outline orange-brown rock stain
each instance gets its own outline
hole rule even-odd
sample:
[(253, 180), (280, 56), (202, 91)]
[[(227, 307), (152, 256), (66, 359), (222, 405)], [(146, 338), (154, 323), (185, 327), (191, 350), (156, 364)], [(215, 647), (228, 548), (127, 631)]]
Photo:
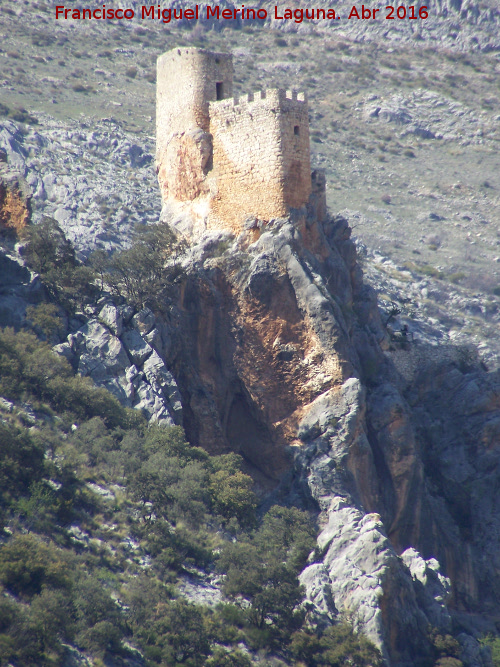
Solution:
[(247, 289), (238, 284), (238, 272), (231, 277), (218, 268), (218, 262), (216, 258), (210, 260), (210, 280), (188, 281), (181, 287), (179, 305), (183, 312), (185, 334), (174, 367), (184, 399), (186, 432), (190, 440), (213, 454), (233, 451), (241, 454), (248, 465), (248, 471), (262, 488), (271, 489), (292, 464), (288, 446), (301, 444), (297, 439), (297, 427), (307, 406), (318, 396), (332, 387), (340, 386), (343, 380), (340, 360), (324, 349), (307, 316), (298, 306), (292, 285), (284, 272), (277, 276), (260, 300)]
[(28, 225), (30, 218), (30, 212), (25, 197), (16, 189), (10, 189), (0, 181), (0, 230), (2, 229), (13, 232), (17, 235)]
[(255, 405), (270, 428), (276, 443), (280, 447), (299, 443), (296, 439), (297, 428), (305, 407), (323, 392), (341, 383), (342, 379), (339, 366), (332, 367), (331, 360), (322, 350), (316, 335), (299, 310), (291, 294), (282, 289), (272, 297), (270, 306), (264, 306), (253, 299), (239, 300), (239, 324), (244, 328), (244, 342), (236, 351), (235, 362), (239, 373)]

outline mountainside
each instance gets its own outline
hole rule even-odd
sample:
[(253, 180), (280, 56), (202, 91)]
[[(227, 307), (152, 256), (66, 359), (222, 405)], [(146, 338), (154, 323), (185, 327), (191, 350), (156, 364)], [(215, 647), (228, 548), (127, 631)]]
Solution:
[(300, 577), (312, 605), (307, 609), (312, 618), (330, 622), (340, 613), (350, 613), (357, 627), (379, 646), (390, 665), (427, 664), (434, 651), (428, 634), (430, 626), (445, 634), (451, 632), (474, 657), (461, 660), (470, 665), (490, 664), (473, 638), (494, 631), (498, 605), (498, 443), (500, 439), (500, 374), (485, 372), (467, 348), (391, 340), (380, 319), (373, 291), (363, 283), (347, 221), (339, 215), (321, 223), (306, 213), (292, 219), (274, 220), (254, 243), (225, 234), (207, 236), (189, 250), (178, 296), (158, 321), (144, 310), (135, 315), (130, 330), (125, 324), (135, 311), (102, 304), (95, 315), (54, 349), (68, 358), (78, 370), (156, 420), (180, 418), (179, 394), (188, 441), (215, 455), (234, 451), (243, 457), (246, 472), (252, 474), (261, 496), (320, 510), (319, 551)]

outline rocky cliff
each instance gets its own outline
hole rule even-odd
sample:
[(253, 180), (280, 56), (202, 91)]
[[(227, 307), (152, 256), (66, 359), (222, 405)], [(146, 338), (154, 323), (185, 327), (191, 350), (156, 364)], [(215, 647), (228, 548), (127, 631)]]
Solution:
[[(316, 509), (321, 527), (317, 550), (302, 575), (309, 615), (327, 624), (339, 614), (348, 615), (381, 649), (389, 666), (424, 665), (431, 654), (429, 627), (452, 633), (461, 642), (463, 664), (478, 667), (491, 665), (489, 654), (477, 643), (478, 636), (496, 629), (500, 600), (499, 525), (500, 375), (486, 372), (466, 348), (390, 339), (383, 325), (373, 290), (364, 281), (348, 221), (341, 216), (317, 215), (312, 206), (261, 227), (256, 225), (237, 238), (223, 232), (204, 236), (191, 246), (184, 261), (185, 276), (170, 305), (157, 315), (106, 299), (68, 323), (68, 338), (55, 348), (79, 371), (116, 394), (126, 404), (143, 410), (152, 421), (182, 422), (191, 443), (214, 453), (239, 451), (263, 496)], [(46, 299), (38, 278), (25, 269), (12, 252), (2, 255), (1, 323), (21, 327), (26, 305)], [(17, 225), (29, 213), (19, 187), (11, 186), (2, 199), (2, 216)]]
[(190, 441), (213, 452), (234, 450), (241, 453), (262, 490), (316, 505), (324, 528), (317, 540), (321, 555), (302, 574), (313, 614), (330, 620), (339, 612), (351, 614), (358, 625), (382, 649), (389, 665), (423, 665), (431, 650), (427, 636), (429, 625), (460, 636), (469, 665), (490, 665), (473, 636), (494, 629), (499, 597), (498, 536), (499, 515), (498, 496), (500, 427), (500, 374), (485, 372), (463, 348), (438, 348), (406, 342), (391, 342), (381, 322), (374, 293), (364, 284), (346, 219), (338, 216), (321, 223), (303, 210), (290, 219), (273, 220), (250, 239), (221, 234), (203, 237), (190, 251), (185, 281), (167, 325), (172, 334), (166, 360), (179, 386), (184, 412), (184, 425)]
[[(143, 410), (152, 421), (182, 422), (191, 443), (214, 453), (236, 451), (242, 455), (262, 497), (306, 506), (319, 512), (318, 548), (301, 577), (306, 592), (308, 613), (318, 622), (328, 623), (342, 613), (380, 647), (389, 666), (425, 665), (432, 653), (428, 628), (459, 637), (466, 666), (490, 666), (490, 657), (475, 638), (495, 629), (500, 589), (498, 550), (500, 511), (498, 500), (500, 425), (500, 376), (483, 370), (467, 350), (391, 340), (382, 324), (374, 292), (363, 280), (348, 222), (341, 215), (319, 222), (313, 211), (303, 209), (235, 238), (227, 233), (207, 234), (191, 246), (184, 261), (185, 276), (171, 305), (156, 316), (105, 300), (69, 323), (72, 333), (54, 349), (68, 358), (76, 369), (112, 391), (126, 404)], [(6, 253), (1, 312), (15, 314), (7, 323), (19, 326), (23, 318), (22, 305), (45, 298), (38, 281)]]

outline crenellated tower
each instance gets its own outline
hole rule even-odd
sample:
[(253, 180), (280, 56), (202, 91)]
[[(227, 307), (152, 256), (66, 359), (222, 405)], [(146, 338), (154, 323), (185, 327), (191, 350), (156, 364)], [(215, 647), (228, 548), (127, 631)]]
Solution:
[(231, 55), (194, 48), (178, 48), (164, 54), (158, 60), (157, 89), (157, 170), (164, 203), (189, 215), (195, 223), (190, 232), (213, 228), (229, 229), (236, 233), (241, 232), (249, 216), (265, 221), (286, 215), (292, 208), (299, 208), (307, 204), (311, 191), (311, 178), (308, 109), (305, 95), (294, 91), (268, 90), (233, 99), (233, 68)]

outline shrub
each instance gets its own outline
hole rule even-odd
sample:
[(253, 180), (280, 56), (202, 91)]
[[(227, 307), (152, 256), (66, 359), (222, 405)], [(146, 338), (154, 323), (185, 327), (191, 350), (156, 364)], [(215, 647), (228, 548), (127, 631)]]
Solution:
[(27, 493), (30, 485), (42, 478), (44, 470), (44, 449), (33, 442), (28, 432), (9, 424), (0, 422), (0, 494), (1, 504), (6, 505), (18, 497)]
[[(165, 301), (168, 287), (176, 281), (182, 272), (178, 261), (178, 257), (184, 247), (178, 242), (172, 230), (165, 223), (157, 225), (141, 225), (136, 228), (132, 245), (129, 249), (115, 253), (103, 268), (105, 272), (105, 280), (113, 292), (123, 297), (132, 305), (138, 308), (149, 306), (153, 308), (161, 308)], [(95, 261), (95, 256), (90, 256), (91, 264)], [(102, 255), (98, 260), (102, 264)]]
[(354, 664), (358, 667), (377, 667), (382, 665), (382, 661), (380, 653), (376, 648), (367, 638), (362, 635), (355, 633), (352, 626), (346, 622), (334, 625), (325, 631), (320, 640), (321, 654), (317, 662), (318, 666), (340, 667)]
[(492, 659), (494, 667), (500, 667), (500, 637), (498, 636), (488, 635), (480, 640), (481, 644), (489, 647), (491, 651)]
[(40, 594), (44, 585), (49, 585), (55, 588), (66, 589), (70, 586), (70, 570), (69, 559), (63, 551), (43, 542), (38, 538), (32, 535), (22, 535), (15, 537), (9, 542), (0, 548), (0, 581), (9, 592), (29, 598), (36, 594)]
[(77, 262), (73, 246), (66, 238), (57, 221), (45, 216), (39, 224), (28, 227), (25, 232), (26, 247), (24, 252), (28, 266), (39, 274), (52, 296), (65, 306), (71, 309), (81, 306), (96, 296), (97, 290), (94, 284), (95, 276), (90, 267), (83, 266)]
[(26, 317), (35, 331), (35, 332), (39, 331), (47, 338), (51, 338), (58, 333), (62, 333), (63, 329), (63, 323), (61, 318), (59, 315), (59, 309), (55, 304), (49, 303), (42, 303), (36, 306), (28, 306), (26, 310)]
[(210, 491), (212, 499), (212, 506), (215, 512), (227, 519), (235, 517), (242, 526), (251, 526), (255, 524), (255, 512), (257, 505), (256, 497), (252, 490), (253, 484), (253, 480), (248, 476), (239, 471), (233, 474), (227, 471), (221, 470), (210, 476)]
[(175, 666), (181, 664), (191, 667), (202, 667), (210, 651), (210, 643), (203, 624), (203, 619), (200, 609), (183, 600), (171, 601), (164, 600), (151, 610), (146, 626), (136, 627), (137, 636), (148, 657), (162, 664)]
[(204, 664), (207, 667), (252, 667), (252, 663), (249, 657), (237, 650), (235, 651), (227, 650), (221, 647), (216, 647), (216, 649)]
[(250, 539), (227, 545), (223, 550), (219, 558), (219, 566), (226, 575), (223, 586), (224, 593), (234, 600), (236, 604), (241, 604), (241, 596), (247, 601), (242, 604), (247, 621), (255, 630), (252, 635), (255, 646), (272, 646), (284, 641), (294, 630), (299, 628), (302, 622), (302, 614), (295, 609), (302, 598), (302, 591), (297, 576), (314, 544), (314, 532), (307, 514), (294, 508), (284, 508), (275, 506), (265, 515), (262, 525)]
[(441, 634), (437, 628), (429, 628), (429, 639), (433, 647), (435, 657), (439, 661), (435, 663), (441, 667), (459, 667), (463, 664), (458, 660), (461, 650), (460, 644), (455, 638), (448, 634)]
[(47, 401), (54, 409), (71, 413), (79, 419), (86, 419), (96, 416), (101, 416), (106, 424), (111, 427), (129, 424), (132, 417), (141, 418), (137, 412), (128, 411), (121, 406), (117, 399), (104, 389), (95, 387), (90, 379), (75, 376), (67, 360), (54, 353), (47, 343), (41, 342), (31, 333), (21, 331), (16, 333), (11, 329), (0, 330), (0, 393), (14, 399), (29, 396)]

